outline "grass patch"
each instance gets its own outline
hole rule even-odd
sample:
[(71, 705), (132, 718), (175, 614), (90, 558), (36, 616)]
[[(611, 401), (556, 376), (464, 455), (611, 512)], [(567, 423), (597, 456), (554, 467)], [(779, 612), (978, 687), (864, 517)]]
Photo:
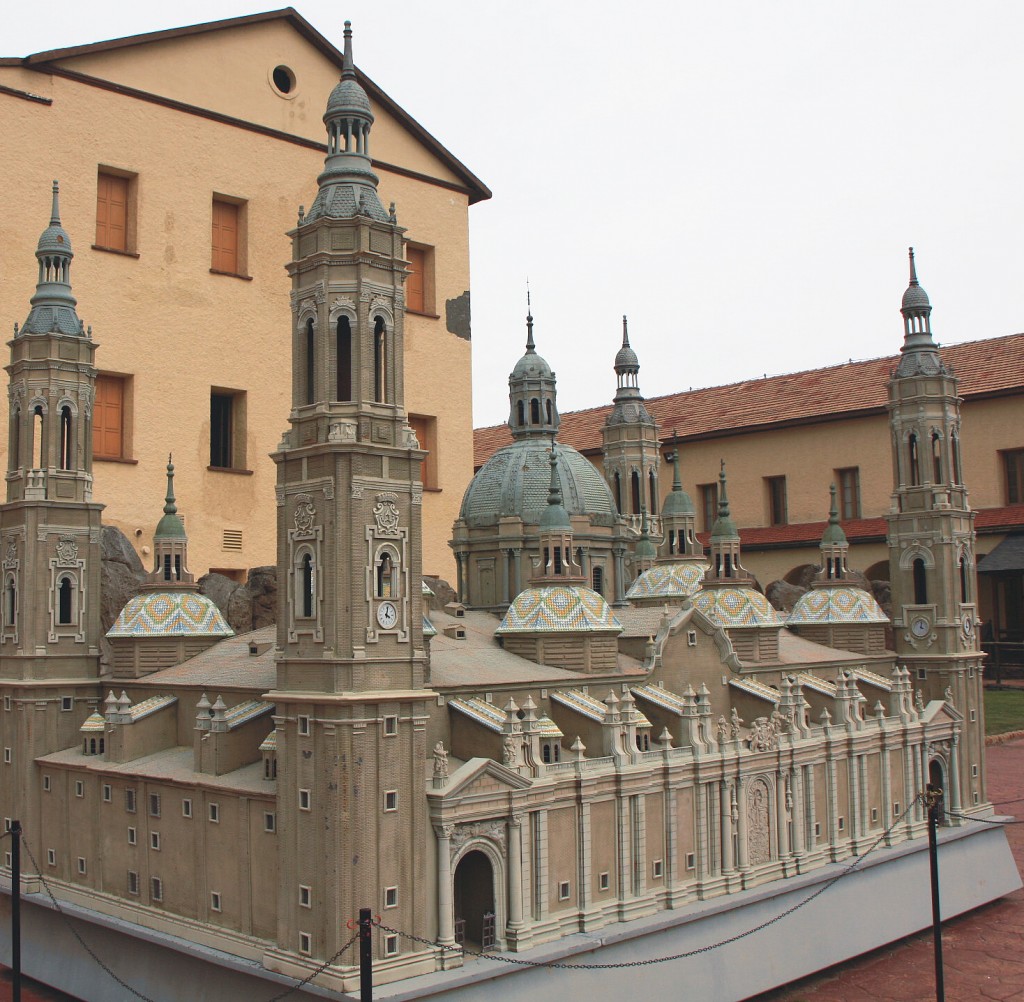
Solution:
[(985, 719), (985, 729), (987, 735), (1001, 734), (1009, 731), (1024, 730), (1024, 690), (996, 690), (986, 689), (984, 693)]

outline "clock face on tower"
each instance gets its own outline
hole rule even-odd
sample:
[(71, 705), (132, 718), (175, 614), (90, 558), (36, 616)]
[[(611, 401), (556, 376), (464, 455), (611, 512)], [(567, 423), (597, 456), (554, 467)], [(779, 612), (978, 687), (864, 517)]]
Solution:
[(377, 608), (376, 615), (377, 621), (381, 628), (386, 629), (391, 629), (396, 625), (398, 618), (397, 609), (393, 602), (385, 601), (379, 604)]
[(911, 622), (910, 627), (912, 634), (919, 639), (927, 636), (930, 629), (930, 624), (927, 618), (921, 617), (917, 617)]

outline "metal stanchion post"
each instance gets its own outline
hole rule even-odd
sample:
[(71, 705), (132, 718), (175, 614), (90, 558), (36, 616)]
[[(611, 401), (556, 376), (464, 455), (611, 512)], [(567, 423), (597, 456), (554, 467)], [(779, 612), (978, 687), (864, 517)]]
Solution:
[(373, 989), (372, 978), (372, 931), (371, 910), (367, 908), (361, 908), (359, 914), (359, 928), (360, 932), (359, 945), (360, 971), (360, 1002), (372, 1002)]
[(12, 1002), (21, 1002), (21, 934), (20, 903), (20, 845), (22, 830), (19, 819), (12, 820), (9, 836), (11, 841), (11, 943), (12, 975)]
[(945, 1002), (942, 948), (937, 838), (938, 817), (943, 798), (943, 789), (928, 785), (925, 796), (928, 809), (928, 828), (931, 894), (936, 994), (936, 1002)]

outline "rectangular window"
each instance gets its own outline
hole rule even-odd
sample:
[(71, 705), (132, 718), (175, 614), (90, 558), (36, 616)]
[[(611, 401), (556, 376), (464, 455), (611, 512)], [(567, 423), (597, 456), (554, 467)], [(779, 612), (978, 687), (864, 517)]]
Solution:
[(659, 879), (663, 877), (663, 860), (658, 860), (652, 861), (652, 875), (653, 879)]
[(134, 253), (135, 247), (134, 231), (136, 175), (101, 167), (97, 175), (97, 199), (95, 248), (126, 253)]
[(610, 873), (606, 871), (599, 874), (599, 889), (601, 892), (610, 890)]
[(433, 248), (424, 246), (415, 246), (407, 244), (405, 250), (408, 271), (405, 286), (406, 311), (434, 315), (433, 274)]
[(310, 733), (310, 716), (300, 715), (298, 717), (298, 732), (300, 736), (308, 736)]
[(208, 806), (208, 817), (210, 822), (219, 823), (219, 803), (210, 803)]
[(136, 813), (136, 791), (133, 789), (125, 789), (125, 808), (128, 813)]
[(428, 454), (421, 462), (419, 476), (424, 488), (434, 490), (439, 489), (437, 465), (437, 421), (436, 417), (417, 415), (408, 415), (408, 421), (410, 426), (415, 433), (421, 449), (426, 450)]
[(149, 815), (152, 817), (160, 817), (161, 811), (161, 799), (159, 794), (149, 794)]
[(264, 817), (264, 831), (267, 832), (272, 833), (276, 831), (276, 815), (271, 812), (265, 812)]
[(1002, 453), (1006, 485), (1006, 494), (1007, 504), (1024, 503), (1024, 449), (1009, 450)]
[(815, 838), (819, 838), (821, 835), (821, 826), (820, 822), (815, 822), (814, 829)]
[(139, 895), (139, 877), (138, 872), (129, 870), (127, 874), (127, 890), (130, 895)]
[(75, 781), (75, 793), (76, 797), (80, 798), (84, 797), (84, 783), (81, 781)]
[(299, 951), (301, 954), (308, 955), (312, 953), (311, 942), (311, 936), (309, 933), (300, 931), (299, 936)]
[(102, 798), (104, 802), (111, 802), (112, 798), (112, 788), (110, 784), (103, 784), (102, 791)]
[(900, 802), (894, 802), (893, 807), (893, 814), (896, 819), (900, 816)]
[(127, 838), (128, 844), (133, 846), (137, 844), (137, 828), (129, 826), (127, 830)]
[(219, 912), (222, 910), (221, 903), (221, 894), (215, 891), (211, 891), (210, 896), (210, 906), (212, 911)]
[(12, 764), (12, 749), (9, 747), (5, 747), (3, 755), (5, 764)]
[(786, 480), (785, 475), (765, 478), (768, 500), (769, 525), (784, 525), (788, 523)]
[(397, 791), (385, 791), (384, 796), (384, 812), (392, 812), (397, 810)]
[(558, 901), (565, 901), (569, 899), (570, 895), (571, 885), (569, 881), (561, 881), (558, 886)]
[(246, 428), (246, 392), (237, 390), (212, 387), (210, 399), (210, 468), (244, 470), (246, 462), (245, 444)]
[(685, 858), (685, 862), (686, 868), (689, 871), (695, 870), (695, 853), (688, 853)]
[(385, 937), (385, 947), (384, 952), (387, 957), (399, 955), (399, 936), (394, 934), (390, 934)]
[(160, 851), (161, 847), (161, 838), (159, 832), (154, 831), (150, 833), (150, 846), (152, 850)]
[(62, 712), (70, 712), (73, 708), (73, 697), (61, 697), (61, 708)]
[(4, 711), (11, 711), (12, 707), (12, 697), (6, 694), (3, 699)]
[(127, 431), (131, 384), (131, 377), (104, 374), (96, 376), (95, 391), (95, 404), (93, 410), (93, 451), (95, 459), (120, 460), (128, 458)]
[(859, 479), (859, 467), (854, 467), (834, 470), (838, 492), (839, 512), (842, 521), (861, 518), (860, 486)]
[(300, 810), (309, 811), (311, 808), (311, 794), (309, 789), (299, 789), (299, 806)]
[(384, 736), (396, 736), (398, 732), (398, 716), (389, 715), (384, 717)]
[(304, 885), (300, 885), (299, 890), (299, 903), (301, 907), (311, 908), (311, 887)]
[(55, 850), (51, 848), (47, 850), (47, 862), (49, 866), (56, 866), (56, 855)]
[(51, 780), (49, 774), (44, 774), (42, 779), (43, 791), (46, 792), (50, 792), (51, 788)]
[(4, 854), (4, 867), (11, 868), (13, 864), (12, 853), (7, 850)]
[(214, 196), (212, 201), (211, 272), (246, 277), (246, 202), (239, 200), (235, 200), (222, 196)]
[(87, 872), (87, 865), (85, 857), (78, 857), (77, 864), (78, 873), (84, 876)]
[(397, 907), (398, 891), (397, 886), (384, 888), (384, 908), (392, 908)]
[(193, 814), (193, 809), (192, 800), (188, 798), (182, 799), (182, 815), (187, 818), (192, 818)]
[(162, 880), (156, 876), (151, 879), (151, 899), (154, 901), (162, 901), (163, 895)]
[(838, 830), (842, 833), (845, 829), (845, 818), (841, 816), (838, 819)]
[(698, 485), (698, 491), (701, 505), (702, 523), (702, 530), (710, 533), (717, 517), (717, 506), (718, 502), (717, 489), (716, 483)]
[(979, 774), (979, 766), (976, 764), (972, 764), (971, 768), (971, 772), (972, 778), (978, 778)]
[(871, 823), (874, 824), (878, 822), (878, 808), (871, 808)]

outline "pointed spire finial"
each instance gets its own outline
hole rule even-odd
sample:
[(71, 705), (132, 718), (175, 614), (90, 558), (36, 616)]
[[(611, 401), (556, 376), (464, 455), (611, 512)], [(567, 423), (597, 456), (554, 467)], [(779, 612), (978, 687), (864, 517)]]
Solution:
[(526, 320), (527, 320), (527, 334), (526, 351), (529, 353), (535, 353), (535, 345), (533, 335), (533, 321), (531, 303), (531, 297), (529, 285), (529, 281), (527, 278), (527, 304), (528, 308)]
[(727, 494), (726, 483), (725, 462), (723, 457), (720, 462), (718, 510), (720, 518), (728, 518), (730, 514)]
[(562, 493), (557, 471), (556, 444), (556, 439), (552, 437), (549, 459), (550, 465), (550, 479), (548, 505), (562, 505)]
[(627, 316), (624, 314), (622, 318), (623, 324), (623, 339), (622, 343), (623, 347), (630, 347), (628, 335), (628, 329)]
[(52, 188), (52, 207), (50, 225), (60, 225), (59, 196), (59, 182), (54, 178)]
[(673, 464), (673, 484), (672, 488), (673, 492), (681, 492), (682, 488), (680, 466), (680, 461), (678, 439), (678, 431), (674, 427), (673, 434), (676, 444), (672, 454), (671, 460)]
[(916, 271), (914, 248), (912, 246), (908, 248), (909, 254), (909, 260), (910, 282), (911, 285), (918, 285), (919, 283)]
[(342, 74), (342, 79), (355, 79), (354, 65), (352, 51), (352, 37), (351, 22), (347, 20), (344, 23), (344, 44)]
[(174, 470), (172, 459), (172, 454), (169, 453), (168, 461), (166, 469), (167, 473), (167, 494), (165, 500), (164, 513), (172, 515), (177, 513), (176, 503), (173, 486)]
[(829, 525), (839, 525), (839, 516), (837, 504), (837, 490), (835, 482), (830, 484), (830, 496)]

